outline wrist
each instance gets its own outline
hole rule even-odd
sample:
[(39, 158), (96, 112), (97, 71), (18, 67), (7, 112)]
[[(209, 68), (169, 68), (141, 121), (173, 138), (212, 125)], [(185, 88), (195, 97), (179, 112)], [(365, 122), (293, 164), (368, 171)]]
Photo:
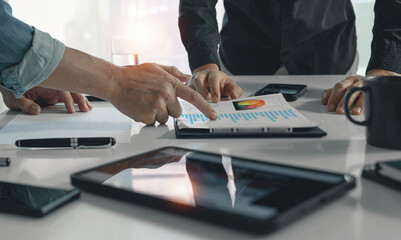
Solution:
[(104, 99), (109, 101), (112, 103), (116, 101), (121, 95), (121, 90), (124, 89), (124, 86), (121, 86), (124, 81), (120, 81), (123, 79), (127, 79), (129, 76), (129, 72), (128, 72), (126, 67), (122, 67), (115, 65), (113, 65), (109, 79), (109, 84), (110, 88), (105, 90), (104, 94), (106, 94), (106, 95)]
[(373, 69), (369, 71), (368, 71), (366, 75), (369, 76), (401, 76), (401, 74), (391, 71), (380, 69)]
[(201, 66), (197, 68), (193, 71), (194, 74), (198, 72), (207, 70), (212, 71), (218, 71), (220, 70), (217, 64), (211, 63), (210, 64), (206, 64)]

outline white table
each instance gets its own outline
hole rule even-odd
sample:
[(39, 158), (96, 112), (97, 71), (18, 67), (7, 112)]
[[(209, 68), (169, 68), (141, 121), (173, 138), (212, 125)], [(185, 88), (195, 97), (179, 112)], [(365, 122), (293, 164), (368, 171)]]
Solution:
[(380, 160), (401, 159), (401, 151), (387, 150), (366, 145), (364, 128), (352, 124), (342, 115), (327, 112), (326, 108), (320, 104), (322, 90), (331, 86), (344, 76), (239, 76), (234, 78), (243, 88), (245, 97), (271, 82), (303, 83), (308, 85), (308, 94), (291, 104), (309, 118), (320, 122), (322, 128), (329, 134), (324, 138), (284, 139), (237, 139), (176, 140), (171, 119), (167, 125), (144, 128), (142, 124), (134, 123), (130, 144), (117, 144), (113, 149), (97, 150), (45, 150), (35, 151), (19, 150), (11, 145), (0, 145), (1, 155), (12, 157), (11, 167), (0, 168), (0, 180), (58, 187), (70, 187), (69, 173), (163, 146), (178, 146), (221, 153), (228, 153), (232, 155), (313, 168), (351, 173), (358, 178), (357, 187), (345, 196), (311, 213), (276, 232), (265, 236), (254, 236), (137, 205), (101, 197), (84, 192), (79, 200), (71, 203), (41, 219), (36, 219), (0, 213), (0, 239), (39, 239), (44, 240), (75, 239), (212, 239), (334, 239), (398, 239), (401, 232), (401, 194), (395, 191), (360, 178), (362, 165)]

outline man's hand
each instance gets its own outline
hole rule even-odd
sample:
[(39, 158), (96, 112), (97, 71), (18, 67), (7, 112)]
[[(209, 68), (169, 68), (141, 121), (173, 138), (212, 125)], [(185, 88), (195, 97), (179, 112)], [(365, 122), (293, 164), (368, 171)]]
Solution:
[(18, 99), (14, 96), (12, 92), (4, 89), (1, 89), (3, 100), (7, 107), (13, 110), (20, 110), (28, 114), (36, 115), (41, 112), (41, 106), (53, 105), (60, 102), (64, 102), (66, 108), (69, 113), (74, 113), (75, 111), (74, 103), (76, 103), (81, 111), (86, 112), (90, 111), (93, 107), (86, 98), (86, 97), (81, 94), (77, 93), (71, 93), (66, 91), (62, 91), (56, 90), (40, 87), (34, 87), (26, 92), (22, 97)]
[(168, 119), (169, 115), (177, 118), (181, 116), (182, 110), (177, 98), (177, 96), (191, 103), (196, 107), (210, 119), (213, 120), (217, 119), (217, 114), (213, 108), (206, 102), (199, 93), (188, 87), (182, 83), (189, 80), (191, 76), (181, 73), (176, 67), (170, 67), (149, 63), (138, 65), (121, 67), (114, 65), (107, 61), (100, 59), (77, 50), (66, 47), (63, 57), (56, 69), (47, 79), (41, 82), (40, 86), (55, 89), (86, 93), (109, 101), (121, 112), (136, 121), (151, 125), (157, 121), (161, 123), (166, 123)]
[[(336, 85), (332, 88), (324, 90), (322, 99), (321, 101), (323, 105), (327, 105), (328, 112), (336, 112), (340, 114), (344, 114), (343, 100), (346, 92), (350, 89), (357, 87), (361, 87), (363, 84), (363, 76), (351, 76), (335, 84)], [(362, 94), (357, 92), (350, 97), (350, 102), (348, 103), (348, 107), (353, 106), (352, 112), (351, 113), (355, 115), (361, 115), (364, 111), (364, 105), (363, 101)], [(366, 76), (400, 76), (400, 74), (393, 72), (379, 69), (375, 69), (368, 72)]]
[[(327, 105), (328, 112), (336, 112), (340, 114), (344, 114), (343, 101), (346, 92), (349, 89), (357, 87), (361, 87), (363, 84), (363, 76), (351, 76), (341, 81), (336, 83), (334, 87), (329, 89), (324, 90), (323, 96), (321, 101), (323, 105)], [(363, 98), (361, 97), (361, 93), (355, 93), (350, 99), (350, 105), (357, 99), (358, 99), (354, 106), (352, 110), (352, 114), (359, 115), (363, 113), (364, 109)]]
[(223, 72), (219, 70), (218, 66), (215, 64), (207, 64), (195, 69), (195, 70), (189, 85), (190, 87), (200, 93), (202, 97), (208, 100), (211, 100), (216, 103), (220, 101), (221, 97), (230, 97), (233, 99), (239, 98), (242, 94), (242, 89), (238, 86), (236, 82)]
[(161, 65), (149, 63), (139, 65), (135, 66), (117, 67), (115, 79), (117, 82), (117, 86), (114, 91), (110, 100), (111, 103), (124, 114), (138, 122), (142, 122), (148, 125), (153, 125), (156, 121), (163, 124), (167, 122), (169, 116), (177, 118), (181, 116), (182, 110), (177, 98), (177, 96), (189, 102), (195, 106), (211, 120), (217, 119), (217, 114), (213, 108), (203, 99), (201, 95), (192, 89), (182, 84), (189, 80), (191, 76), (181, 73), (176, 67), (169, 67)]

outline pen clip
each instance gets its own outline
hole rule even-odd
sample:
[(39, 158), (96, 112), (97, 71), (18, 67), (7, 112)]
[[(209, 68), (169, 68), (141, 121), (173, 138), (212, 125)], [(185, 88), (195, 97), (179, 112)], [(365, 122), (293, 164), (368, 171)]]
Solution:
[(82, 145), (75, 147), (71, 147), (74, 149), (102, 149), (109, 148), (113, 146), (110, 142), (109, 144), (94, 146), (88, 146)]

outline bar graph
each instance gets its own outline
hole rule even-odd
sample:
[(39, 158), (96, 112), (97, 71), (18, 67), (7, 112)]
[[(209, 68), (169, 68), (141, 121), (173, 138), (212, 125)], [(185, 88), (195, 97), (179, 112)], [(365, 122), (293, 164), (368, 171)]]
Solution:
[[(285, 121), (285, 120), (296, 119), (300, 117), (290, 109), (285, 110), (269, 111), (260, 111), (244, 112), (244, 111), (232, 113), (222, 113), (218, 114), (218, 119), (215, 121), (223, 121), (230, 120), (233, 124), (242, 123), (250, 123), (254, 120), (266, 120), (270, 122)], [(181, 118), (189, 121), (190, 124), (194, 124), (198, 122), (205, 122), (209, 120), (205, 115), (201, 114), (181, 114)]]

